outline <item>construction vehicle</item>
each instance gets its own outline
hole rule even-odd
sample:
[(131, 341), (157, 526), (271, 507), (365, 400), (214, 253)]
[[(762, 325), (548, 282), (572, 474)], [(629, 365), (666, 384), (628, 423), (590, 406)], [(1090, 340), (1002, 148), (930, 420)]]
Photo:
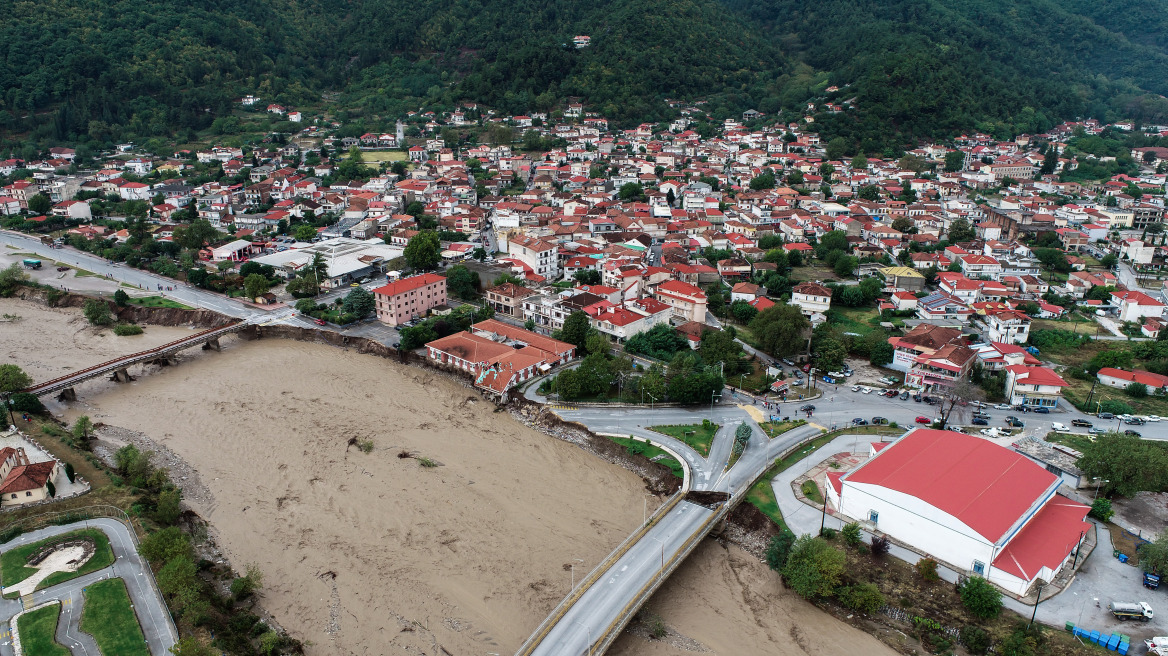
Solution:
[(1153, 618), (1153, 613), (1152, 608), (1145, 602), (1132, 603), (1114, 602), (1109, 603), (1108, 610), (1118, 619), (1122, 621), (1130, 619), (1137, 619), (1145, 622)]

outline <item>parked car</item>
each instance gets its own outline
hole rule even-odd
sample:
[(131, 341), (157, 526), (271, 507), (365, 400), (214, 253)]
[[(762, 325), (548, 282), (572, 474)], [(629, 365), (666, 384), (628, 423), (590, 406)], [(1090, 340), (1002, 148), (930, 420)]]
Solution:
[(866, 425), (870, 422), (862, 418), (855, 418), (851, 421), (853, 425)]
[(1103, 434), (1107, 432), (1105, 429), (1093, 427), (1088, 429), (1088, 434)]
[(976, 416), (972, 418), (971, 423), (973, 425), (988, 426), (989, 421), (985, 418)]
[(1011, 406), (1005, 403), (1001, 403), (994, 406), (992, 406), (996, 409), (1001, 410), (1010, 410)]
[(862, 389), (862, 393), (865, 394), (869, 394), (872, 392), (872, 388), (868, 387), (863, 387)]
[(58, 272), (61, 272), (70, 270), (70, 266), (58, 266), (57, 269)]
[(326, 325), (327, 322), (324, 320), (319, 318), (314, 320), (314, 323), (317, 325), (322, 326)]
[(782, 362), (788, 366), (793, 368), (794, 364), (790, 359), (783, 359)]
[(1100, 419), (1104, 419), (1109, 420), (1115, 418), (1115, 414), (1108, 412), (1102, 412), (1096, 416)]
[(810, 364), (806, 364), (801, 367), (801, 368), (804, 373), (809, 373), (810, 369)]
[(1070, 429), (1067, 426), (1058, 422), (1053, 422), (1050, 428), (1054, 431), (1066, 431)]
[(1143, 418), (1149, 422), (1157, 422), (1161, 421), (1161, 417), (1160, 417), (1156, 415), (1149, 415)]
[(1077, 427), (1083, 427), (1090, 428), (1093, 426), (1092, 422), (1080, 419), (1076, 419), (1071, 421), (1071, 425)]
[(910, 397), (908, 391), (903, 391), (899, 396), (900, 400), (906, 400)]
[(1051, 410), (1047, 407), (1043, 406), (1033, 407), (1032, 411), (1039, 414), (1049, 414)]
[(813, 411), (816, 409), (814, 405), (810, 404), (806, 404), (800, 407), (800, 411), (806, 412), (809, 411)]
[(884, 397), (892, 398), (897, 396), (897, 394), (896, 390), (889, 389), (891, 390), (887, 390), (882, 393)]
[(916, 423), (921, 424), (928, 424), (932, 423), (932, 419), (924, 416), (918, 416), (915, 420)]
[(915, 402), (922, 402), (922, 397), (919, 393), (914, 395), (912, 397)]
[(1013, 427), (1020, 428), (1024, 427), (1024, 423), (1019, 419), (1015, 416), (1007, 416), (1005, 419), (1005, 423), (1009, 426)]
[(859, 385), (854, 385), (853, 387), (852, 385), (851, 391), (855, 392), (859, 392), (861, 388), (860, 387)]
[(1138, 437), (1142, 437), (1142, 434), (1136, 431), (1128, 429), (1124, 431), (1124, 435)]
[(1126, 419), (1124, 423), (1128, 425), (1145, 425), (1146, 423), (1142, 418), (1133, 416)]
[(872, 418), (871, 423), (874, 425), (887, 425), (890, 421), (886, 418), (878, 416)]

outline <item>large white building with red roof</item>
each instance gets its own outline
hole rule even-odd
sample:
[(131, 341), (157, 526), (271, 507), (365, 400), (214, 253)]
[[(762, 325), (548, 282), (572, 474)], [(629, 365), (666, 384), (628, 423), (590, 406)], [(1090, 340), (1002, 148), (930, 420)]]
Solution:
[(1014, 595), (1025, 595), (1037, 578), (1049, 581), (1067, 564), (1090, 526), (1085, 520), (1088, 507), (1057, 495), (1061, 478), (1020, 454), (981, 438), (950, 431), (915, 429), (896, 442), (874, 452), (873, 457), (849, 473), (827, 472), (826, 477), (828, 502), (844, 516), (861, 522), (867, 528), (908, 544), (912, 549), (964, 574), (981, 576)]
[(1058, 406), (1062, 388), (1067, 387), (1068, 383), (1054, 371), (1045, 367), (1020, 364), (1005, 367), (1006, 377), (1005, 396), (1012, 405), (1024, 405), (1030, 407), (1041, 407), (1054, 408)]

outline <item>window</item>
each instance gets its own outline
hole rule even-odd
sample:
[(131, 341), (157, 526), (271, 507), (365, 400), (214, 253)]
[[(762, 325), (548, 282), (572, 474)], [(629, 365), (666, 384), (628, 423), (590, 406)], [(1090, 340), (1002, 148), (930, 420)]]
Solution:
[(875, 510), (870, 510), (868, 516), (869, 521), (874, 525), (878, 523), (879, 513)]
[(26, 491), (26, 497), (30, 497), (32, 496), (32, 492), (30, 491)]
[(973, 572), (980, 576), (984, 576), (985, 568), (985, 564), (980, 561), (975, 560), (973, 564)]

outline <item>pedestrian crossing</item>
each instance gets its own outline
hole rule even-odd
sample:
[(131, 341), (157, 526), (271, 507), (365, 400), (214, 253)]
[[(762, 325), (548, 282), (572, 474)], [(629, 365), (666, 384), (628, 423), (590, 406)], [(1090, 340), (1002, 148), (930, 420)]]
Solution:
[(553, 409), (570, 410), (575, 410), (579, 407), (572, 405), (552, 404), (549, 406)]

